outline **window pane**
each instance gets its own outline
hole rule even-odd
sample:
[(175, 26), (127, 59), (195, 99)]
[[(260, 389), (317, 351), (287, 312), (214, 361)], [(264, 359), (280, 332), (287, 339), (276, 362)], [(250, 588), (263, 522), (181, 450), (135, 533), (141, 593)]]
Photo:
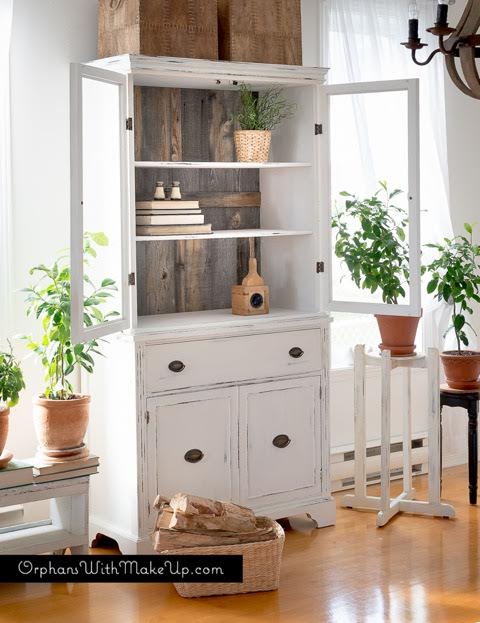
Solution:
[[(88, 239), (85, 257), (84, 275), (92, 281), (93, 285), (84, 278), (84, 295), (89, 296), (99, 287), (106, 278), (114, 280), (117, 290), (111, 288), (107, 290), (111, 296), (105, 298), (96, 306), (104, 315), (110, 312), (120, 312), (121, 316), (113, 315), (105, 320), (116, 320), (122, 316), (122, 248), (121, 156), (119, 107), (120, 85), (82, 77), (83, 167), (83, 233)], [(84, 326), (89, 326), (89, 322), (85, 322), (84, 316)], [(98, 324), (100, 317), (92, 324)], [(100, 292), (106, 292), (104, 287)]]
[[(386, 206), (389, 219), (386, 227), (398, 240), (397, 226), (402, 227), (405, 239), (400, 241), (405, 250), (405, 254), (395, 254), (395, 259), (389, 262), (389, 267), (397, 263), (406, 269), (406, 274), (399, 272), (400, 284), (406, 295), (396, 293), (394, 303), (409, 304), (408, 271), (408, 225), (402, 226), (408, 214), (408, 91), (355, 94), (330, 95), (331, 153), (331, 181), (332, 217), (341, 218), (347, 229), (349, 240), (353, 240), (355, 231), (365, 231), (360, 225), (360, 220), (348, 207), (348, 203), (357, 198), (363, 202), (375, 195)], [(345, 260), (335, 256), (335, 246), (338, 229), (334, 228), (332, 232), (332, 293), (334, 301), (349, 301), (367, 303), (382, 303), (382, 292), (377, 279), (382, 258), (386, 261), (386, 254), (379, 254), (379, 260), (372, 263), (372, 275), (365, 284), (365, 275), (361, 274), (360, 289), (351, 277), (351, 270)], [(372, 235), (361, 239), (366, 248), (371, 248), (378, 236)], [(403, 191), (390, 200), (387, 195), (396, 189)], [(379, 182), (386, 182), (388, 191), (382, 189)], [(367, 220), (367, 226), (376, 224), (373, 218)], [(341, 192), (348, 192), (351, 196), (340, 196)], [(369, 291), (373, 285), (375, 292)]]

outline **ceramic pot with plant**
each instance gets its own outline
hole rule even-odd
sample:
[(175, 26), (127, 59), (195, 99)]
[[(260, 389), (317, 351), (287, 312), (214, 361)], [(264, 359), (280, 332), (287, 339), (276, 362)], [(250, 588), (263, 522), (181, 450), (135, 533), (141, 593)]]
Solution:
[(6, 442), (8, 435), (10, 409), (18, 404), (20, 392), (25, 388), (24, 380), (21, 368), (19, 363), (14, 356), (10, 341), (9, 343), (9, 350), (4, 352), (0, 352), (0, 467), (2, 467), (10, 461), (13, 455), (4, 451)]
[[(335, 231), (335, 253), (346, 265), (356, 286), (361, 289), (369, 290), (372, 294), (380, 289), (383, 302), (396, 305), (406, 295), (405, 286), (409, 280), (409, 251), (405, 233), (408, 222), (408, 215), (404, 209), (393, 204), (392, 200), (402, 192), (399, 188), (390, 192), (385, 181), (380, 183), (380, 189), (371, 197), (360, 199), (351, 193), (345, 192), (340, 193), (345, 199), (343, 207), (339, 209), (332, 219), (332, 227)], [(380, 350), (389, 350), (393, 356), (411, 356), (415, 350), (415, 338), (420, 318), (415, 317), (375, 314), (381, 336)]]
[(241, 129), (234, 131), (234, 140), (237, 158), (237, 162), (264, 162), (268, 161), (270, 149), (272, 131), (284, 120), (292, 116), (296, 107), (283, 98), (280, 88), (271, 88), (259, 93), (253, 92), (249, 85), (242, 84), (240, 88), (241, 100), (241, 111), (232, 119), (237, 122)]
[[(89, 417), (90, 396), (75, 393), (70, 377), (78, 368), (92, 374), (94, 367), (94, 355), (100, 355), (98, 340), (93, 340), (79, 344), (72, 344), (70, 333), (70, 268), (65, 262), (65, 256), (60, 256), (51, 267), (40, 265), (31, 269), (29, 273), (40, 277), (34, 286), (24, 289), (27, 294), (27, 315), (32, 315), (41, 321), (43, 335), (39, 341), (26, 337), (28, 348), (38, 355), (45, 371), (46, 386), (42, 394), (34, 397), (33, 404), (34, 425), (39, 445), (37, 454), (50, 460), (67, 460), (88, 455), (88, 450), (84, 443)], [(104, 311), (117, 288), (113, 279), (107, 278), (97, 285), (85, 274), (84, 279), (84, 321), (88, 327), (107, 321), (119, 313), (113, 310)], [(104, 233), (87, 233), (84, 238), (84, 258), (96, 258), (95, 246), (107, 246), (108, 240)], [(89, 261), (85, 260), (86, 268)]]
[(443, 243), (425, 245), (436, 250), (437, 256), (422, 270), (429, 273), (430, 279), (427, 285), (427, 292), (451, 305), (452, 310), (451, 323), (444, 336), (453, 330), (457, 346), (456, 350), (445, 351), (440, 354), (449, 388), (461, 390), (480, 389), (480, 352), (468, 349), (469, 343), (466, 327), (474, 331), (467, 318), (473, 314), (472, 304), (480, 303), (480, 245), (473, 244), (473, 227), (465, 222), (464, 227), (466, 235), (460, 235), (450, 239), (445, 238)]

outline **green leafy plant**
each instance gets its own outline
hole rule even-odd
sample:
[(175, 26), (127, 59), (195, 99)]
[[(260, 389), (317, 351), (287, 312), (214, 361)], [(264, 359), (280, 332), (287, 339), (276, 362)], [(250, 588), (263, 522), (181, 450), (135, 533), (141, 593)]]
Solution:
[(473, 226), (465, 222), (464, 228), (467, 235), (460, 235), (450, 239), (445, 237), (443, 243), (424, 245), (437, 251), (437, 257), (427, 265), (422, 268), (422, 273), (429, 272), (430, 280), (427, 285), (427, 293), (435, 295), (438, 300), (443, 300), (452, 306), (452, 322), (444, 336), (450, 331), (454, 329), (457, 346), (457, 350), (460, 354), (462, 344), (468, 347), (469, 341), (464, 327), (468, 326), (474, 331), (466, 316), (473, 314), (472, 301), (480, 302), (480, 272), (479, 268), (480, 246), (473, 243)]
[[(92, 374), (94, 366), (94, 355), (100, 355), (98, 340), (93, 339), (85, 343), (75, 344), (71, 342), (71, 326), (70, 305), (71, 299), (70, 268), (63, 253), (56, 259), (50, 268), (42, 264), (32, 268), (29, 273), (40, 277), (34, 286), (22, 290), (27, 293), (27, 315), (33, 315), (41, 321), (43, 336), (38, 342), (30, 336), (25, 337), (28, 348), (38, 355), (45, 370), (46, 387), (43, 396), (55, 400), (66, 400), (74, 397), (73, 388), (68, 378), (78, 366)], [(102, 309), (117, 288), (113, 279), (107, 278), (97, 285), (84, 273), (84, 324), (88, 327), (107, 321), (119, 313), (115, 311), (104, 313)], [(108, 246), (108, 238), (100, 232), (84, 234), (84, 263), (87, 268), (90, 261), (97, 256), (96, 246)]]
[(232, 118), (239, 123), (241, 130), (266, 130), (270, 131), (276, 128), (283, 120), (291, 117), (294, 113), (296, 106), (288, 102), (281, 94), (281, 90), (275, 87), (268, 89), (257, 94), (251, 90), (250, 86), (246, 84), (240, 85), (241, 103), (241, 111)]
[(25, 384), (22, 371), (19, 363), (14, 356), (11, 344), (8, 341), (9, 347), (9, 352), (0, 352), (0, 405), (5, 405), (9, 408), (13, 407), (18, 403), (20, 392), (25, 388)]
[(344, 205), (332, 218), (332, 228), (336, 230), (335, 254), (344, 261), (357, 287), (374, 293), (380, 288), (384, 303), (397, 304), (400, 298), (405, 296), (404, 284), (409, 282), (409, 252), (405, 232), (408, 221), (408, 216), (405, 210), (392, 204), (392, 200), (402, 192), (399, 188), (389, 192), (386, 182), (379, 182), (380, 188), (373, 196), (362, 199), (345, 191), (339, 194), (345, 198)]

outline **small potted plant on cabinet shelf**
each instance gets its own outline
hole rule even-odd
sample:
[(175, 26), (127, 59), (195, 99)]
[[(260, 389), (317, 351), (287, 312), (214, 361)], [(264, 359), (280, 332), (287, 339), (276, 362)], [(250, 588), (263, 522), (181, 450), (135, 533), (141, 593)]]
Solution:
[(427, 292), (452, 306), (451, 324), (444, 336), (451, 331), (454, 331), (457, 349), (440, 353), (445, 372), (447, 383), (452, 389), (467, 390), (480, 388), (480, 352), (468, 349), (469, 339), (466, 330), (467, 326), (474, 332), (467, 318), (473, 314), (472, 304), (480, 302), (480, 269), (479, 265), (480, 245), (473, 244), (473, 227), (465, 222), (464, 228), (467, 235), (459, 235), (451, 239), (445, 238), (442, 244), (430, 244), (426, 246), (436, 250), (437, 256), (422, 270), (429, 273), (430, 279), (427, 285)]
[(253, 92), (249, 85), (242, 84), (240, 88), (241, 100), (241, 111), (233, 118), (239, 125), (241, 129), (234, 132), (234, 140), (238, 162), (268, 162), (272, 131), (284, 120), (291, 117), (295, 110), (295, 105), (288, 102), (282, 95), (280, 89), (274, 87), (258, 93)]
[[(95, 355), (100, 355), (98, 340), (93, 339), (85, 343), (72, 344), (70, 333), (70, 268), (62, 255), (50, 267), (39, 265), (32, 268), (29, 273), (38, 275), (39, 279), (35, 285), (26, 289), (27, 315), (33, 315), (41, 321), (43, 334), (39, 341), (26, 337), (28, 348), (38, 355), (45, 370), (46, 388), (41, 395), (34, 397), (34, 424), (39, 446), (39, 454), (51, 460), (64, 460), (88, 455), (88, 450), (83, 442), (88, 424), (90, 396), (75, 394), (70, 378), (75, 370), (82, 369), (89, 373), (93, 372)], [(97, 287), (85, 273), (84, 283), (84, 319), (85, 325), (90, 326), (107, 321), (119, 313), (115, 311), (102, 312), (110, 297), (117, 288), (113, 279), (105, 278)], [(87, 233), (84, 238), (84, 258), (96, 258), (96, 246), (107, 246), (108, 240), (104, 233)], [(85, 259), (86, 268), (89, 262)]]
[(8, 456), (4, 456), (4, 450), (8, 433), (10, 409), (18, 404), (20, 392), (25, 388), (25, 384), (21, 368), (19, 363), (14, 356), (10, 342), (9, 345), (9, 350), (4, 352), (0, 352), (0, 466), (3, 467), (12, 457), (11, 452)]
[[(408, 222), (408, 216), (405, 210), (393, 204), (392, 200), (402, 192), (399, 188), (390, 192), (385, 181), (380, 183), (380, 189), (371, 197), (361, 199), (345, 191), (340, 194), (345, 198), (344, 207), (338, 210), (332, 220), (332, 228), (336, 230), (335, 237), (335, 255), (344, 261), (356, 286), (361, 289), (366, 289), (372, 293), (381, 290), (383, 303), (396, 304), (406, 295), (405, 286), (409, 280), (409, 251), (405, 233)], [(380, 350), (391, 350), (392, 356), (405, 356), (413, 354), (415, 349), (414, 341), (420, 317), (415, 317), (375, 314), (382, 339)]]

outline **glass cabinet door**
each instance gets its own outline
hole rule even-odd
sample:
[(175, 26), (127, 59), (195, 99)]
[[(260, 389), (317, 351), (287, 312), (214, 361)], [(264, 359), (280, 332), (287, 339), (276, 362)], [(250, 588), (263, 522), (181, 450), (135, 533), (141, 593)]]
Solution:
[(84, 65), (72, 65), (71, 72), (71, 339), (75, 343), (94, 339), (126, 328), (130, 325), (128, 297), (128, 192), (126, 156), (127, 152), (127, 132), (126, 107), (127, 98), (126, 77), (122, 74)]
[(328, 311), (376, 313), (390, 315), (420, 316), (420, 293), (419, 170), (418, 80), (400, 80), (396, 81), (325, 86), (324, 105), (327, 111), (327, 122), (324, 127), (322, 181), (324, 205), (321, 237), (325, 261), (322, 283), (322, 299)]

